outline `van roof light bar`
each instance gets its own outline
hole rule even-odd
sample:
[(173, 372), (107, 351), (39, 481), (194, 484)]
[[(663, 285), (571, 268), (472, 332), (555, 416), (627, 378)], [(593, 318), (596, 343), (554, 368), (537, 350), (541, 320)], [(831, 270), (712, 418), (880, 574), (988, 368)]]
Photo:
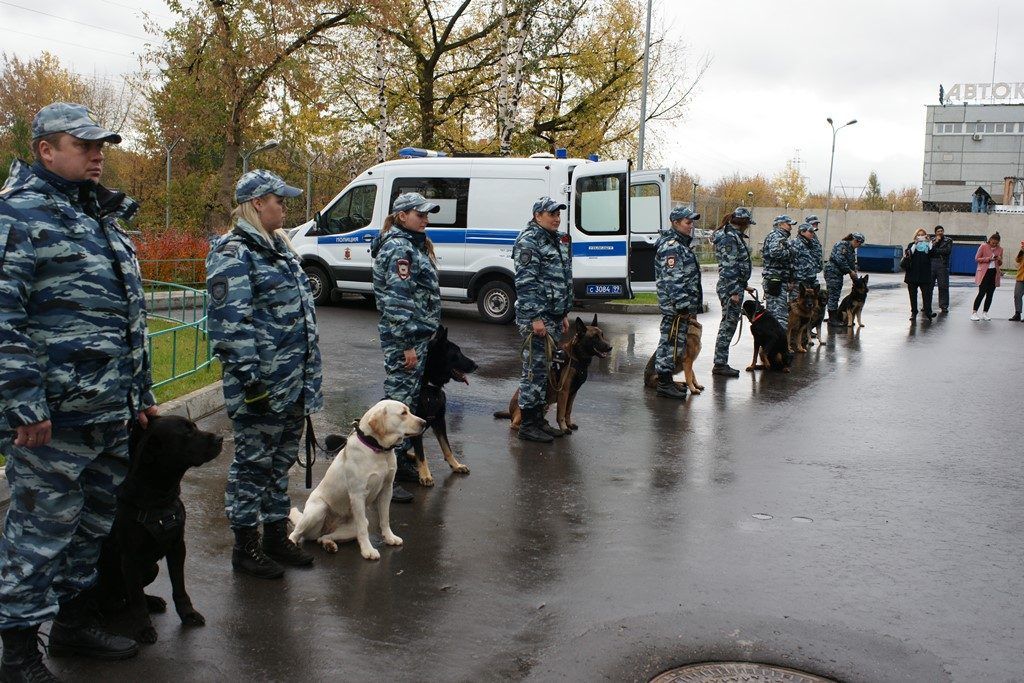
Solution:
[(439, 157), (444, 157), (448, 156), (445, 152), (414, 147), (406, 147), (399, 150), (398, 157), (403, 159), (414, 158)]

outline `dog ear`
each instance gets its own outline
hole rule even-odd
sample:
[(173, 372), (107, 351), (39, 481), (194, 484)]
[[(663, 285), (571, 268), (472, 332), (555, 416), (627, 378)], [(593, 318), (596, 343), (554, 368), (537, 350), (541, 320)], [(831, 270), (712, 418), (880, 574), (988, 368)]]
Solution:
[(437, 330), (438, 338), (441, 340), (447, 340), (447, 328), (444, 326), (439, 326)]
[(598, 318), (596, 313), (595, 313), (591, 326), (597, 327), (598, 325)]
[(384, 431), (383, 416), (384, 410), (380, 409), (376, 409), (368, 419), (367, 422), (370, 432), (378, 439), (383, 436)]
[(866, 285), (868, 282), (869, 275), (867, 274), (866, 273), (863, 277), (863, 280)]

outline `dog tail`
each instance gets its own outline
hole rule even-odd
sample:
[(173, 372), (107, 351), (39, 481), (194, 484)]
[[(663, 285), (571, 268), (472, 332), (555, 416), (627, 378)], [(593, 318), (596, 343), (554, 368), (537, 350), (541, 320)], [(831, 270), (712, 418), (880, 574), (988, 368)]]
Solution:
[(340, 450), (345, 444), (347, 440), (347, 436), (336, 434), (328, 434), (324, 440), (324, 447), (327, 452), (334, 452)]
[(497, 419), (512, 419), (511, 412), (507, 411), (498, 411), (493, 413), (493, 417)]

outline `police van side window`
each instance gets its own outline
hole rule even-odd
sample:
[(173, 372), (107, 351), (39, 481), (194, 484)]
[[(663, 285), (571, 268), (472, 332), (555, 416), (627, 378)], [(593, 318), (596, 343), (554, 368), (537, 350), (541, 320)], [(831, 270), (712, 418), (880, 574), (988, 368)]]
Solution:
[(394, 180), (389, 205), (389, 211), (398, 195), (408, 192), (417, 192), (423, 195), (428, 201), (438, 204), (440, 208), (438, 212), (430, 215), (429, 224), (431, 228), (467, 228), (467, 210), (470, 178), (399, 178)]
[(323, 219), (320, 228), (323, 234), (336, 234), (349, 232), (367, 227), (371, 221), (376, 198), (377, 188), (374, 184), (354, 186), (338, 200)]
[(634, 183), (630, 188), (630, 220), (631, 232), (652, 234), (659, 232), (662, 220), (661, 203), (661, 189), (659, 183)]
[(575, 227), (586, 234), (613, 235), (626, 235), (627, 219), (625, 212), (626, 203), (625, 198), (626, 178), (623, 173), (580, 178), (577, 182), (573, 200), (575, 204)]

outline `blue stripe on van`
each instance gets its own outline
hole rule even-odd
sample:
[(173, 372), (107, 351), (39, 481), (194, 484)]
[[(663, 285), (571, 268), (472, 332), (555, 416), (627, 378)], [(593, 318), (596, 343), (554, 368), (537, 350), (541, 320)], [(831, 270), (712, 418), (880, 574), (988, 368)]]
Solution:
[(627, 245), (624, 239), (623, 241), (603, 242), (574, 242), (572, 246), (572, 252), (574, 257), (592, 257), (615, 256), (625, 256), (627, 253)]

